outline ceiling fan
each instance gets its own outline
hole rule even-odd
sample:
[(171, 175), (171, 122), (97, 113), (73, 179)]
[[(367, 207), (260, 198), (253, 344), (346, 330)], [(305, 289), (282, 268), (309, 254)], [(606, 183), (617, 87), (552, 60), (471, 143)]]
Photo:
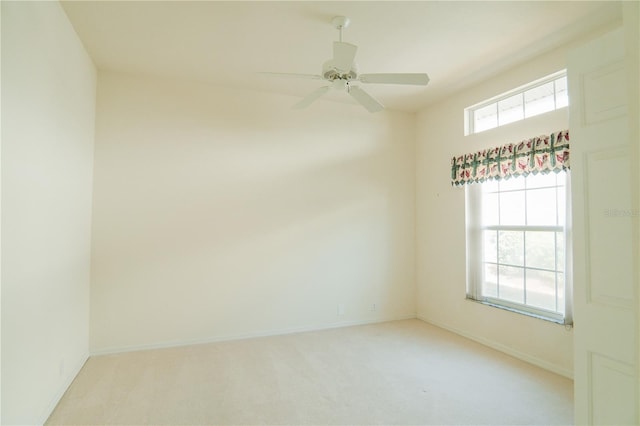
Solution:
[(285, 73), (262, 73), (264, 74), (287, 77), (313, 79), (326, 81), (328, 85), (321, 87), (309, 94), (293, 106), (294, 109), (302, 109), (307, 107), (332, 89), (344, 90), (371, 113), (385, 109), (383, 105), (359, 86), (353, 83), (358, 82), (365, 84), (384, 84), (427, 85), (430, 77), (425, 73), (392, 73), (358, 74), (357, 66), (354, 61), (358, 46), (342, 41), (342, 30), (348, 27), (351, 19), (343, 16), (337, 16), (331, 20), (334, 27), (339, 30), (339, 41), (333, 42), (333, 58), (323, 64), (322, 75)]

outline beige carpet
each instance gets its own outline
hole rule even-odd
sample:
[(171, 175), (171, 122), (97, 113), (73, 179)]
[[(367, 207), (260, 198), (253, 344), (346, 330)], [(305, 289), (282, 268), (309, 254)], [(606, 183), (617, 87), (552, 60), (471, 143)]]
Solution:
[(90, 358), (46, 424), (414, 424), (572, 424), (573, 402), (572, 381), (528, 364), (418, 320), (409, 320), (379, 324), (176, 348), (128, 353)]

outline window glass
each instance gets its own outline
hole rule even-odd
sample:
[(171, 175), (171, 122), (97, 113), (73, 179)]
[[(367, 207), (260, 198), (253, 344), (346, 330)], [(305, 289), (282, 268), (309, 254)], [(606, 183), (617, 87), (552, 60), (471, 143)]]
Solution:
[(520, 92), (519, 94), (509, 97), (498, 102), (498, 124), (499, 126), (524, 119), (523, 95)]
[(555, 80), (556, 107), (555, 109), (568, 106), (568, 96), (567, 83), (567, 79), (568, 78), (565, 77)]
[(525, 225), (525, 195), (524, 191), (512, 191), (510, 192), (501, 192), (499, 196), (500, 198), (500, 225)]
[(491, 180), (483, 182), (481, 186), (483, 192), (495, 192), (499, 191), (499, 181), (494, 179), (495, 180)]
[(554, 110), (555, 108), (555, 103), (554, 82), (550, 82), (526, 91), (524, 95), (525, 117), (530, 117)]
[(464, 131), (466, 135), (480, 132), (528, 118), (560, 108), (568, 106), (569, 101), (567, 87), (566, 71), (561, 71), (525, 85), (473, 106), (464, 109), (466, 127)]
[(556, 248), (557, 258), (556, 269), (561, 272), (565, 270), (565, 238), (562, 232), (556, 232)]
[(499, 275), (498, 286), (499, 298), (512, 302), (520, 303), (524, 303), (524, 269), (508, 266), (498, 266)]
[(498, 259), (499, 263), (503, 264), (519, 266), (524, 266), (524, 233), (520, 231), (498, 231)]
[(556, 311), (555, 272), (532, 270), (527, 269), (526, 290), (526, 304), (546, 310)]
[(525, 234), (525, 243), (526, 267), (539, 268), (554, 271), (556, 266), (556, 253), (555, 232), (527, 231)]
[(488, 225), (497, 225), (500, 223), (499, 208), (499, 193), (486, 193), (483, 199), (482, 206), (483, 212), (482, 212), (484, 223)]
[(537, 188), (555, 186), (557, 185), (557, 178), (556, 180), (557, 175), (554, 173), (550, 173), (542, 174), (541, 173), (534, 175), (532, 174), (527, 177), (526, 184), (527, 188)]
[(484, 284), (482, 288), (482, 292), (483, 296), (495, 298), (499, 297), (498, 293), (497, 274), (497, 265), (493, 264), (485, 264), (484, 279)]
[(472, 283), (480, 283), (478, 288), (470, 289), (470, 296), (499, 305), (559, 321), (563, 318), (565, 310), (565, 232), (564, 228), (566, 172), (555, 174), (532, 175), (471, 185), (466, 189), (475, 191), (476, 196), (467, 198), (471, 204), (469, 211), (478, 213), (481, 231), (478, 235), (480, 253), (470, 252), (468, 262), (477, 262), (472, 270), (482, 274)]
[(566, 222), (566, 206), (565, 202), (566, 198), (566, 188), (563, 186), (558, 186), (557, 191), (557, 196), (556, 200), (557, 204), (557, 223), (562, 226), (565, 226)]
[(498, 237), (498, 231), (488, 230), (484, 232), (483, 245), (484, 261), (488, 262), (497, 263), (497, 253), (498, 247), (497, 243)]
[(557, 296), (556, 311), (564, 315), (565, 311), (565, 296), (564, 298), (565, 292), (565, 274), (560, 272), (556, 273), (557, 281), (557, 287), (556, 285), (557, 292)]
[(536, 225), (540, 226), (549, 225), (556, 225), (557, 221), (556, 208), (557, 197), (555, 187), (548, 188), (534, 189), (526, 191), (526, 201), (527, 225)]
[(475, 132), (480, 132), (497, 126), (497, 105), (494, 103), (481, 108), (474, 111), (474, 128)]
[(502, 191), (518, 190), (525, 189), (525, 179), (511, 177), (510, 178), (499, 180), (499, 190)]

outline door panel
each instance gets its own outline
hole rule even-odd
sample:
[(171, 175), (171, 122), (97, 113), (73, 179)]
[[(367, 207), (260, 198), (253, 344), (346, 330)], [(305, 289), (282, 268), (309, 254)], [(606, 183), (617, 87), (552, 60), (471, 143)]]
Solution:
[[(595, 424), (609, 425), (626, 424), (636, 424), (633, 410), (628, 409), (634, 406), (635, 382), (634, 369), (632, 365), (621, 363), (594, 353), (590, 353), (590, 389), (591, 411), (590, 416)], [(599, 389), (609, 389), (614, 391), (603, 394), (598, 393)]]
[(569, 56), (568, 73), (570, 104), (570, 119), (574, 265), (574, 334), (575, 424), (590, 424), (613, 425), (638, 424), (638, 323), (637, 282), (634, 266), (638, 248), (634, 240), (634, 223), (636, 219), (638, 182), (633, 178), (632, 153), (635, 149), (629, 136), (630, 124), (628, 82), (626, 76), (628, 65), (625, 55), (624, 32), (621, 28), (578, 48)]
[[(632, 246), (629, 231), (631, 227), (631, 200), (629, 196), (631, 180), (629, 165), (629, 150), (624, 145), (600, 151), (586, 153), (585, 185), (587, 200), (587, 230), (588, 246), (586, 262), (589, 268), (585, 283), (586, 287), (587, 302), (629, 308), (633, 308), (633, 293)], [(610, 185), (615, 185), (619, 188), (614, 191), (610, 190)], [(626, 140), (626, 131), (622, 135)], [(609, 254), (615, 252), (615, 257)]]

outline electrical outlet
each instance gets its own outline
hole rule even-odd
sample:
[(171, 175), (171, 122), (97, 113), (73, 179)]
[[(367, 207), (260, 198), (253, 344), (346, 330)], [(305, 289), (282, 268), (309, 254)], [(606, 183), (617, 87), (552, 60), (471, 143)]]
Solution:
[(340, 316), (344, 316), (345, 312), (345, 308), (344, 304), (338, 304), (337, 307), (337, 315)]
[(370, 308), (370, 311), (374, 312), (377, 311), (377, 305), (374, 303), (373, 303)]

